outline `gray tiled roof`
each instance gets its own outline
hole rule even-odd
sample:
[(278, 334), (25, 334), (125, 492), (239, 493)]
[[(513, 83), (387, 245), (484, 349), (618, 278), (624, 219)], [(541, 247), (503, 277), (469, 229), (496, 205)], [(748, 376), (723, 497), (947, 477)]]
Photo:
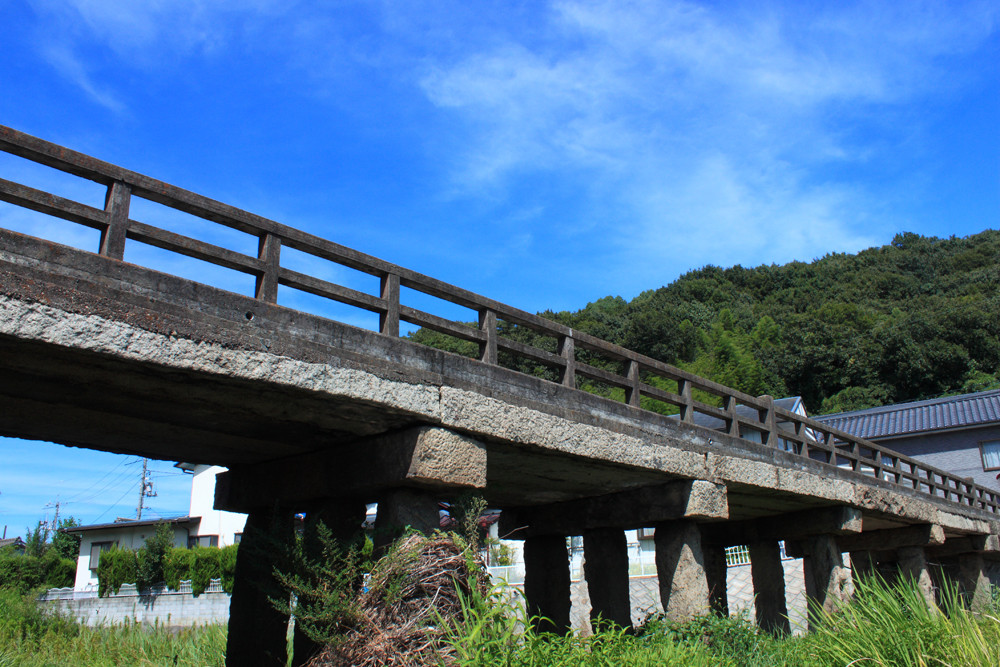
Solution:
[[(700, 426), (716, 429), (722, 429), (726, 425), (723, 421), (702, 413), (695, 412), (692, 416), (693, 423)], [(792, 397), (787, 397), (774, 400), (774, 406), (793, 412), (801, 401), (801, 397), (796, 396)], [(758, 415), (757, 410), (744, 405), (737, 405), (735, 409), (737, 414), (748, 419), (758, 419)]]
[(868, 439), (875, 439), (931, 431), (970, 427), (1000, 422), (1000, 389), (975, 393), (953, 396), (814, 417), (818, 421), (856, 436)]

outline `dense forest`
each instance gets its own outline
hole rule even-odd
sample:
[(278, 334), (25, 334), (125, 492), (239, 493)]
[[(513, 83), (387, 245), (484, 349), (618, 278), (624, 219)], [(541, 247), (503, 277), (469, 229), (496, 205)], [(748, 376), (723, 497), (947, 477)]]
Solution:
[[(889, 245), (852, 254), (830, 254), (818, 260), (752, 268), (708, 266), (685, 274), (669, 285), (644, 292), (631, 301), (608, 295), (575, 312), (545, 312), (541, 315), (753, 395), (801, 395), (812, 414), (836, 412), (1000, 386), (1000, 231), (990, 230), (969, 237), (940, 239), (909, 233), (897, 235)], [(423, 329), (411, 335), (415, 340), (465, 354), (475, 354), (470, 344)], [(501, 334), (548, 349), (552, 344), (519, 327), (501, 325)], [(525, 367), (520, 369), (545, 375), (545, 369)]]

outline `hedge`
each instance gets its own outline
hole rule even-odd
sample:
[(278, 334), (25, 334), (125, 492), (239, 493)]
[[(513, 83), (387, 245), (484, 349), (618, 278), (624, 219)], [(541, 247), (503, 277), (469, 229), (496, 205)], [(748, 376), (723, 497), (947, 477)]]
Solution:
[(19, 594), (23, 594), (40, 587), (57, 588), (72, 586), (75, 578), (76, 562), (69, 559), (62, 558), (57, 551), (50, 549), (42, 557), (32, 556), (17, 553), (11, 548), (0, 549), (0, 588), (16, 590)]
[[(191, 581), (193, 595), (197, 597), (205, 591), (211, 579), (222, 579), (222, 589), (227, 593), (232, 593), (237, 551), (237, 544), (222, 548), (197, 546), (189, 549), (175, 547), (168, 550), (163, 568), (164, 581), (171, 590), (179, 590), (181, 580)], [(123, 583), (133, 583), (137, 581), (139, 558), (136, 551), (113, 549), (102, 553), (98, 570), (99, 588), (99, 596), (105, 596), (110, 591), (116, 593)], [(109, 559), (105, 565), (105, 557)]]

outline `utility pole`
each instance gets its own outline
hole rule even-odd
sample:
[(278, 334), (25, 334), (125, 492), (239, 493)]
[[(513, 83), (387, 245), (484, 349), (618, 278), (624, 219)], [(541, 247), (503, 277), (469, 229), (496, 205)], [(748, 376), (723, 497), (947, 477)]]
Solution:
[(157, 495), (153, 488), (153, 486), (148, 469), (148, 459), (143, 457), (143, 466), (141, 476), (139, 501), (137, 507), (136, 520), (141, 520), (142, 515), (142, 511), (144, 507), (144, 499), (148, 497), (156, 497)]
[(52, 523), (50, 524), (47, 517), (47, 511), (46, 514), (46, 519), (44, 523), (45, 533), (45, 541), (47, 541), (50, 532), (54, 533), (58, 529), (59, 523), (60, 501), (57, 496), (57, 500), (54, 504), (52, 503), (48, 504), (43, 508), (47, 510), (54, 507), (54, 517)]

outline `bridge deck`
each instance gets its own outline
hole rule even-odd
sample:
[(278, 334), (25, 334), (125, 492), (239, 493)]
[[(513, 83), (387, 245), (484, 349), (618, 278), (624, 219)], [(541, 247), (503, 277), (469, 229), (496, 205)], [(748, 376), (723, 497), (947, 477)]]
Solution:
[[(97, 255), (0, 229), (0, 390), (8, 407), (0, 418), (0, 433), (154, 457), (247, 467), (315, 451), (343, 452), (346, 461), (365, 439), (420, 424), (441, 425), (477, 438), (487, 451), (485, 495), (498, 506), (532, 505), (623, 491), (683, 478), (705, 480), (728, 487), (730, 519), (749, 518), (826, 505), (849, 505), (866, 511), (866, 530), (910, 523), (939, 523), (955, 533), (989, 531), (1000, 506), (997, 492), (775, 406), (771, 398), (749, 396), (558, 324), (333, 243), (0, 126), (0, 149), (107, 185), (107, 206), (103, 211), (0, 178), (0, 199), (101, 230)], [(122, 262), (125, 241), (149, 244), (255, 276), (255, 297), (248, 297)], [(246, 233), (260, 240), (255, 258), (129, 219), (129, 198), (140, 196)], [(381, 331), (374, 332), (285, 308), (278, 301), (284, 285), (379, 314)], [(284, 268), (279, 258), (284, 246), (378, 277), (379, 294), (367, 294)], [(478, 345), (477, 360), (424, 347), (398, 335), (400, 320), (437, 330)], [(401, 285), (478, 312), (479, 327), (449, 320), (401, 303)], [(549, 350), (533, 347), (500, 334), (498, 321), (540, 333), (552, 343)], [(581, 381), (623, 390), (624, 402), (580, 390)], [(523, 361), (553, 369), (557, 383), (514, 370)], [(680, 415), (664, 416), (652, 408), (675, 405)], [(760, 433), (761, 445), (739, 437), (749, 431)]]

